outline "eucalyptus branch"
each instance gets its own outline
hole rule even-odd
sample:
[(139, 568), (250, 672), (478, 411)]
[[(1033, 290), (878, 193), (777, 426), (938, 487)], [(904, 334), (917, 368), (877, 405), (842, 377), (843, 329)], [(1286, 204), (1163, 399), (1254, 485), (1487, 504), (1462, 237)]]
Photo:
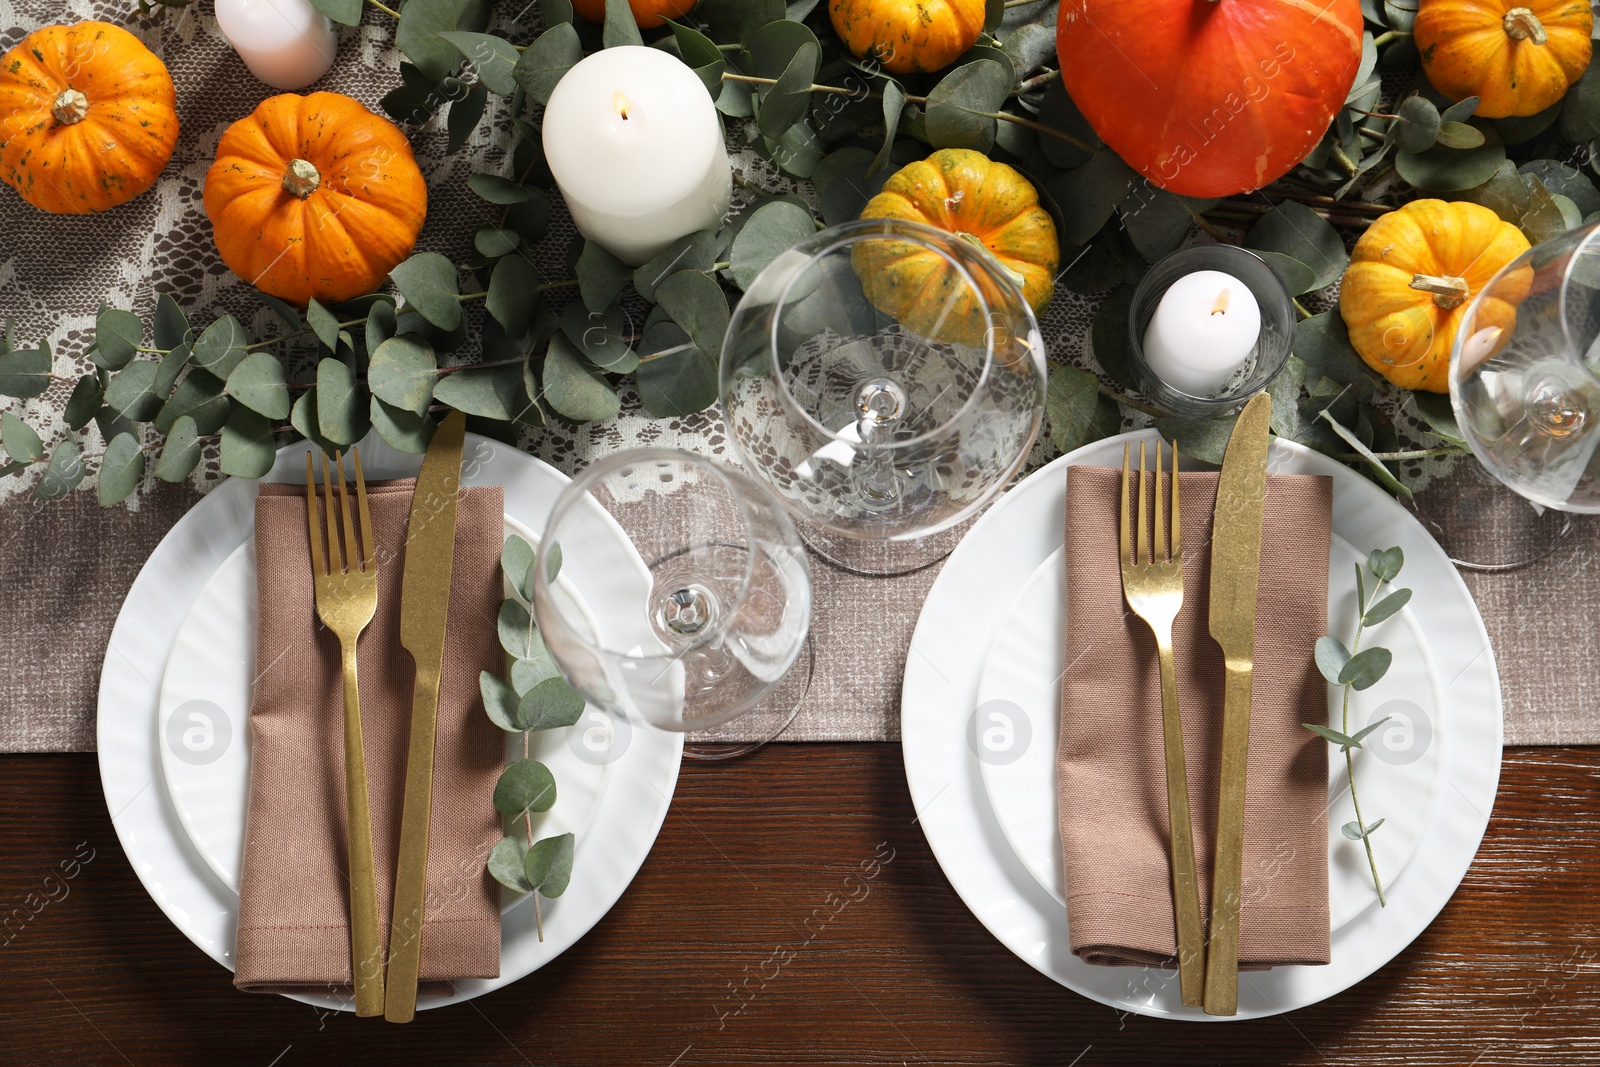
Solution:
[(398, 11), (386, 5), (378, 0), (365, 0), (373, 7), (399, 20), (400, 16)]
[[(1384, 893), (1371, 844), (1371, 832), (1361, 810), (1354, 767), (1354, 748), (1344, 746), (1343, 753), (1345, 759), (1353, 807), (1357, 822), (1362, 832), (1361, 837), (1380, 903), (1380, 907), (1387, 907)], [(1375, 585), (1370, 598), (1360, 605), (1361, 610), (1351, 648), (1352, 656), (1359, 653), (1365, 626), (1365, 615), (1386, 583), (1380, 579)], [(1349, 712), (1352, 684), (1348, 683), (1343, 688), (1341, 719), (1341, 730), (1349, 736)]]

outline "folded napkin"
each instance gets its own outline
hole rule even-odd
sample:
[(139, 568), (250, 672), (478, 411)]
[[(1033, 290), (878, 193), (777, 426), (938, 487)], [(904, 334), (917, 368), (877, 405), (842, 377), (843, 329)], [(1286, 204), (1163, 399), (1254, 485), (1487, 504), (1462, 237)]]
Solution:
[[(339, 993), (351, 987), (340, 647), (337, 637), (316, 618), (303, 485), (262, 484), (256, 507), (257, 656), (250, 714), (250, 781), (236, 951), (236, 987), (247, 991)], [(502, 828), (491, 795), (506, 754), (503, 736), (483, 714), (478, 673), (504, 667), (495, 629), (502, 588), (498, 570), (503, 524), (502, 490), (498, 487), (464, 489), (460, 496), (438, 720), (421, 976), (427, 982), (498, 976), (500, 939), (499, 892), (483, 865)], [(359, 682), (383, 944), (387, 946), (398, 849), (414, 679), (414, 663), (400, 645), (399, 626), (405, 541), (414, 481), (370, 484), (369, 497), (380, 573), (377, 613), (358, 643)]]
[[(1072, 467), (1068, 476), (1065, 519), (1066, 635), (1058, 759), (1059, 808), (1072, 951), (1089, 963), (1134, 966), (1166, 964), (1176, 953), (1157, 652), (1149, 628), (1124, 604), (1117, 555), (1121, 469)], [(1313, 642), (1328, 630), (1326, 606), (1332, 482), (1323, 476), (1270, 475), (1267, 484), (1258, 606), (1244, 842), (1240, 966), (1253, 968), (1329, 962), (1327, 807), (1327, 744), (1299, 724), (1326, 721), (1327, 689), (1313, 662)], [(1181, 475), (1184, 602), (1173, 632), (1203, 914), (1208, 917), (1220, 764), (1224, 669), (1220, 648), (1209, 635), (1210, 540), (1218, 474), (1187, 472)]]

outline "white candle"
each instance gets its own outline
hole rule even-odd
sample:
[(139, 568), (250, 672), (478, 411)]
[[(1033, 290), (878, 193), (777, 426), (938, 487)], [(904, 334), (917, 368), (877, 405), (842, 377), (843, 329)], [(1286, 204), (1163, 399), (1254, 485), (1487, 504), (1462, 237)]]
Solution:
[(548, 163), (579, 232), (630, 265), (641, 265), (687, 233), (719, 226), (731, 200), (732, 177), (718, 113), (704, 85), (689, 67), (661, 49), (624, 45), (596, 52), (572, 67), (557, 83), (543, 117), (543, 142)]
[(1259, 338), (1261, 321), (1259, 305), (1247, 286), (1230, 274), (1204, 269), (1179, 278), (1163, 295), (1142, 339), (1145, 361), (1152, 372), (1169, 385), (1192, 396), (1208, 396), (1220, 390), (1249, 357)]
[(253, 74), (264, 83), (281, 90), (299, 90), (317, 81), (332, 67), (337, 49), (337, 37), (331, 20), (316, 11), (307, 0), (215, 0), (216, 17), (223, 34)]

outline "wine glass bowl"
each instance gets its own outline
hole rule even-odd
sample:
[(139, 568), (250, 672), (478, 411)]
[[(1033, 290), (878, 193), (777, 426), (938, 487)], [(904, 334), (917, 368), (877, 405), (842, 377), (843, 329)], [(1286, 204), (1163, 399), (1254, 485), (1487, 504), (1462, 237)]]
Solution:
[[(543, 641), (568, 680), (592, 703), (636, 716), (661, 728), (688, 732), (722, 725), (773, 699), (782, 704), (782, 724), (792, 717), (807, 678), (796, 677), (797, 692), (783, 694), (784, 683), (805, 642), (810, 622), (811, 584), (804, 548), (793, 526), (771, 494), (740, 473), (690, 453), (668, 449), (639, 449), (606, 456), (584, 471), (558, 498), (538, 550), (532, 602)], [(581, 594), (610, 604), (601, 625), (553, 591), (558, 567), (582, 561), (581, 574), (596, 576)]]
[(1600, 464), (1595, 455), (1600, 442), (1600, 317), (1600, 226), (1590, 225), (1533, 248), (1500, 270), (1471, 300), (1463, 316), (1453, 346), (1449, 377), (1452, 406), (1463, 437), (1484, 468), (1509, 488), (1541, 506), (1566, 511), (1600, 513)]
[(721, 389), (729, 435), (746, 468), (777, 494), (814, 550), (850, 569), (892, 574), (931, 562), (950, 549), (928, 539), (969, 519), (1002, 488), (1023, 463), (1042, 423), (1045, 386), (1044, 348), (1034, 316), (1016, 282), (987, 250), (972, 240), (930, 226), (898, 220), (863, 220), (824, 230), (781, 254), (752, 282), (731, 319), (722, 354)]

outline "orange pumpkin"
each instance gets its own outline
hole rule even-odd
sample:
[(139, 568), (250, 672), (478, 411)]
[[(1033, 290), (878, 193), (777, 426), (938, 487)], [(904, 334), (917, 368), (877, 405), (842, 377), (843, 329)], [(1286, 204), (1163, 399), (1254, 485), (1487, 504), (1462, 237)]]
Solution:
[(329, 305), (374, 291), (394, 267), (411, 253), (426, 214), (427, 188), (405, 135), (392, 123), (343, 94), (320, 92), (305, 96), (286, 94), (267, 99), (248, 117), (232, 124), (222, 137), (205, 181), (204, 204), (221, 257), (232, 271), (262, 291), (303, 307), (312, 298)]
[[(686, 14), (694, 7), (697, 0), (629, 0), (629, 5), (635, 21), (640, 28), (649, 29), (661, 26), (665, 19), (677, 19)], [(603, 22), (605, 17), (605, 0), (572, 0), (573, 9), (582, 17), (593, 22)]]
[(69, 26), (48, 26), (30, 34), (0, 60), (0, 176), (32, 205), (56, 214), (82, 214), (103, 211), (133, 199), (151, 187), (170, 159), (179, 133), (174, 87), (164, 64), (127, 30), (102, 22), (88, 21)]
[[(892, 175), (861, 212), (864, 219), (903, 219), (931, 225), (959, 235), (986, 249), (1013, 279), (1034, 311), (1042, 311), (1052, 297), (1060, 247), (1051, 216), (1040, 206), (1035, 188), (1018, 171), (970, 149), (942, 149)], [(989, 325), (982, 303), (969, 291), (949, 301), (937, 294), (964, 284), (945, 258), (923, 247), (885, 239), (857, 243), (851, 261), (870, 303), (922, 334), (967, 344), (980, 344)]]
[(1414, 26), (1414, 37), (1427, 77), (1437, 90), (1456, 100), (1476, 95), (1481, 99), (1474, 114), (1492, 118), (1533, 115), (1557, 103), (1584, 72), (1591, 58), (1593, 18), (1589, 0), (1422, 0)]
[(899, 74), (937, 71), (973, 47), (985, 24), (985, 0), (830, 0), (829, 13), (833, 26), (847, 49), (860, 60), (876, 59), (887, 71)]
[(1180, 195), (1209, 198), (1254, 190), (1282, 176), (1300, 162), (1322, 138), (1351, 88), (1362, 54), (1363, 18), (1358, 0), (1063, 0), (1057, 17), (1057, 50), (1066, 89), (1098, 136), (1152, 183)]
[[(1366, 363), (1392, 383), (1413, 390), (1447, 393), (1449, 358), (1469, 301), (1499, 270), (1531, 247), (1520, 230), (1488, 208), (1473, 203), (1416, 200), (1377, 219), (1358, 240), (1340, 288), (1340, 308), (1352, 344)], [(1487, 299), (1477, 313), (1477, 328), (1499, 327), (1508, 338), (1516, 319), (1516, 307), (1527, 294), (1534, 273), (1527, 267), (1523, 278), (1512, 277), (1502, 299)]]

